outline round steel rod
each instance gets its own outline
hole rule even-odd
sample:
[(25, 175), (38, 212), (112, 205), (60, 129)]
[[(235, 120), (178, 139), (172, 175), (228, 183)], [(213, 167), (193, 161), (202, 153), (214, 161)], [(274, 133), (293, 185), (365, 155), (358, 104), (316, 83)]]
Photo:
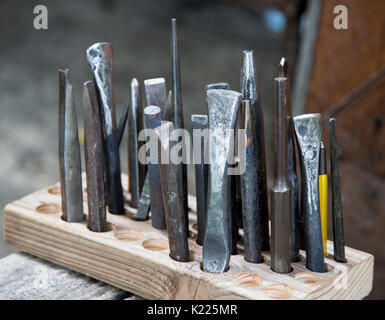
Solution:
[(330, 129), (330, 151), (331, 167), (332, 189), (332, 207), (333, 223), (334, 245), (334, 259), (338, 262), (346, 262), (345, 253), (344, 235), (343, 224), (343, 216), (341, 196), (341, 191), (339, 171), (338, 156), (338, 149), (336, 133), (336, 119), (332, 117), (329, 121)]
[(288, 63), (286, 59), (282, 57), (279, 64), (279, 77), (283, 77), (287, 78), (287, 111), (289, 120), (288, 127), (287, 159), (287, 165), (288, 181), (291, 191), (291, 262), (296, 262), (300, 261), (299, 251), (300, 249), (301, 239), (299, 213), (299, 190), (297, 170), (295, 138), (290, 95), (290, 91), (288, 69)]
[(103, 147), (102, 130), (100, 118), (100, 114), (97, 99), (94, 83), (91, 81), (86, 81), (83, 86), (83, 105), (84, 133), (85, 137), (84, 142), (84, 149), (86, 169), (87, 189), (88, 215), (88, 229), (95, 232), (103, 232), (107, 231), (106, 209), (104, 183), (103, 160)]
[(274, 92), (275, 96), (274, 111), (274, 160), (275, 166), (274, 183), (271, 192), (271, 269), (278, 273), (287, 273), (291, 272), (291, 268), (290, 264), (291, 260), (291, 191), (288, 181), (287, 164), (288, 123), (287, 108), (287, 78), (283, 77), (279, 77), (274, 79)]

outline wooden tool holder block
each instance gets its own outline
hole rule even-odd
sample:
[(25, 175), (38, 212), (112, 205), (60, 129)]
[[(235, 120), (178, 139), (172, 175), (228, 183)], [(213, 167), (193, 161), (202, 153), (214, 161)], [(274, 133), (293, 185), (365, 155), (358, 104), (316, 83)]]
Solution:
[(7, 205), (4, 214), (4, 240), (17, 248), (143, 297), (151, 299), (335, 299), (361, 299), (368, 295), (372, 288), (374, 256), (348, 247), (345, 248), (347, 263), (338, 263), (333, 260), (333, 243), (329, 240), (327, 246), (328, 255), (325, 259), (328, 273), (315, 273), (308, 270), (305, 265), (305, 252), (300, 251), (301, 261), (292, 265), (293, 271), (289, 274), (279, 274), (270, 270), (270, 252), (263, 252), (264, 263), (258, 264), (249, 263), (244, 260), (241, 246), (238, 255), (231, 256), (229, 272), (219, 274), (212, 274), (202, 271), (202, 247), (196, 244), (196, 199), (189, 195), (190, 219), (190, 236), (189, 241), (191, 262), (185, 263), (174, 261), (169, 256), (167, 232), (152, 228), (150, 220), (143, 222), (133, 220), (136, 210), (128, 206), (127, 176), (123, 174), (122, 179), (126, 202), (126, 215), (106, 214), (110, 229), (102, 234), (88, 231), (86, 220), (88, 212), (86, 186), (86, 180), (83, 176), (85, 221), (81, 223), (69, 223), (61, 220), (61, 201), (59, 184), (36, 192)]

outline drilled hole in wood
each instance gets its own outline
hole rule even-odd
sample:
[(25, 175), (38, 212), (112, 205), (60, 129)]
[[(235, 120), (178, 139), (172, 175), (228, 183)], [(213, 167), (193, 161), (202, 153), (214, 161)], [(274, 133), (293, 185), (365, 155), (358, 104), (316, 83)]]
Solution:
[(164, 239), (158, 239), (152, 238), (154, 239), (149, 239), (144, 241), (142, 244), (142, 246), (146, 249), (153, 251), (160, 251), (168, 249), (169, 247), (168, 241)]
[(294, 291), (292, 288), (285, 284), (278, 284), (274, 285), (263, 288), (263, 291), (266, 296), (272, 299), (276, 299), (280, 300), (285, 299), (289, 299), (294, 295)]
[(48, 203), (46, 204), (42, 204), (38, 206), (37, 206), (35, 210), (40, 213), (48, 214), (52, 214), (57, 213), (61, 211), (61, 209), (60, 205), (52, 203)]
[(48, 189), (48, 193), (54, 195), (59, 195), (61, 194), (61, 190), (60, 186), (55, 186), (53, 187), (52, 187)]
[(308, 284), (312, 284), (316, 283), (320, 280), (319, 276), (316, 275), (312, 273), (308, 272), (302, 272), (295, 275), (295, 279), (299, 280), (301, 282)]
[(119, 239), (117, 240), (130, 241), (135, 241), (139, 240), (143, 238), (143, 232), (135, 229), (123, 228), (116, 228), (114, 234), (115, 238)]
[(238, 273), (232, 276), (233, 279), (238, 285), (250, 287), (260, 286), (263, 282), (263, 279), (259, 276), (255, 274), (244, 272), (240, 273)]
[(75, 223), (81, 223), (85, 221), (87, 221), (88, 217), (87, 215), (83, 213), (83, 216), (81, 221), (75, 221), (77, 222), (73, 221), (72, 222), (65, 220), (63, 214), (61, 217), (62, 220), (66, 222)]

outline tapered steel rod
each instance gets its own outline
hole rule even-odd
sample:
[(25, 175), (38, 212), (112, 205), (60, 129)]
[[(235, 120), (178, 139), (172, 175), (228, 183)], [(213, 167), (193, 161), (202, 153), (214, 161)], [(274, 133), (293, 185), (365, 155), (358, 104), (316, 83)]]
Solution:
[(209, 110), (210, 139), (209, 146), (210, 168), (206, 235), (203, 247), (203, 265), (204, 271), (215, 273), (228, 271), (231, 249), (231, 203), (230, 199), (231, 185), (231, 177), (228, 171), (228, 157), (233, 147), (231, 143), (231, 136), (228, 130), (235, 129), (236, 116), (241, 103), (241, 94), (237, 92), (229, 90), (208, 90), (207, 95)]
[(343, 222), (343, 215), (341, 197), (341, 191), (339, 171), (338, 156), (338, 149), (336, 133), (336, 121), (334, 117), (329, 120), (330, 130), (330, 153), (331, 167), (332, 189), (332, 208), (333, 224), (334, 246), (334, 259), (338, 262), (346, 262), (345, 253), (344, 235)]
[(242, 103), (242, 109), (241, 128), (245, 130), (244, 136), (242, 136), (246, 150), (246, 157), (245, 162), (246, 166), (245, 171), (240, 177), (242, 197), (242, 205), (244, 240), (244, 257), (247, 262), (258, 263), (263, 262), (263, 259), (261, 255), (262, 245), (262, 228), (260, 216), (258, 216), (259, 212), (257, 209), (257, 193), (255, 192), (255, 188), (257, 181), (256, 161), (257, 157), (256, 150), (256, 133), (254, 125), (252, 110), (250, 100), (244, 100)]
[(161, 109), (162, 113), (162, 119), (164, 119), (165, 113), (165, 108), (167, 96), (166, 95), (166, 90), (165, 79), (163, 78), (153, 78), (155, 79), (150, 79), (144, 80), (144, 82), (146, 97), (147, 106), (153, 105), (157, 106)]
[(129, 110), (129, 104), (127, 103), (122, 114), (119, 122), (117, 134), (118, 143), (119, 147), (123, 138), (124, 132), (124, 131), (127, 121)]
[(167, 163), (162, 162), (162, 155), (169, 155), (171, 150), (177, 142), (169, 138), (174, 128), (172, 122), (165, 122), (155, 130), (158, 137), (158, 158), (163, 194), (163, 201), (167, 219), (167, 229), (169, 241), (170, 257), (176, 261), (185, 262), (189, 262), (188, 231), (186, 224), (184, 210), (184, 205), (182, 189), (182, 164), (176, 164), (172, 159)]
[(92, 70), (102, 116), (105, 160), (107, 184), (107, 191), (108, 207), (110, 212), (116, 214), (124, 214), (124, 204), (123, 191), (121, 181), (120, 159), (116, 125), (115, 108), (112, 84), (112, 55), (113, 53), (111, 44), (107, 43), (97, 43), (87, 48), (87, 58)]
[(240, 88), (241, 86), (242, 100), (251, 100), (251, 106), (256, 134), (256, 160), (257, 184), (255, 185), (257, 196), (257, 201), (256, 205), (258, 212), (258, 216), (261, 220), (262, 246), (262, 250), (269, 250), (270, 246), (269, 239), (269, 228), (268, 205), (267, 191), (266, 172), (265, 147), (263, 113), (260, 99), (259, 88), (256, 76), (256, 70), (253, 55), (253, 51), (248, 50), (244, 51), (243, 50)]
[(78, 135), (77, 119), (72, 90), (72, 85), (70, 81), (68, 68), (64, 70), (59, 70), (59, 154), (60, 176), (61, 188), (62, 210), (62, 219), (68, 222), (78, 222), (83, 220), (83, 201), (82, 196), (83, 192), (82, 187), (80, 150)]
[(279, 77), (274, 80), (275, 105), (274, 106), (274, 156), (275, 168), (274, 183), (271, 192), (271, 269), (276, 272), (281, 273), (289, 273), (291, 270), (290, 261), (291, 263), (291, 248), (290, 244), (291, 236), (291, 190), (288, 182), (287, 163), (288, 124), (287, 107), (287, 78), (283, 77)]
[(165, 117), (161, 119), (164, 121), (170, 121), (174, 123), (175, 120), (174, 111), (172, 104), (172, 91), (171, 89), (168, 93), (165, 105), (164, 116)]
[(149, 179), (149, 175), (147, 172), (145, 179), (143, 187), (141, 192), (141, 196), (139, 200), (137, 211), (135, 218), (135, 219), (139, 221), (143, 221), (148, 219), (148, 214), (150, 210), (150, 200), (151, 202), (150, 196)]
[(103, 158), (103, 148), (102, 129), (99, 108), (94, 83), (91, 81), (86, 81), (83, 86), (83, 107), (84, 129), (85, 138), (84, 141), (84, 148), (86, 169), (87, 189), (88, 215), (88, 229), (95, 232), (103, 232), (107, 231), (106, 209), (104, 183)]
[(197, 207), (197, 221), (198, 225), (197, 242), (199, 245), (203, 245), (206, 229), (207, 214), (206, 209), (208, 181), (208, 172), (209, 166), (206, 160), (206, 156), (208, 137), (208, 116), (195, 114), (191, 116), (191, 120), (193, 132), (194, 154), (195, 180)]
[[(158, 229), (166, 229), (166, 221), (162, 197), (161, 181), (160, 176), (159, 165), (156, 163), (151, 163), (151, 161), (148, 165), (149, 183), (150, 190), (152, 226)], [(149, 106), (144, 109), (144, 113), (145, 125), (146, 129), (155, 129), (161, 125), (161, 109), (157, 106)]]
[(319, 198), (319, 181), (318, 177), (319, 165), (319, 155), (321, 132), (320, 114), (306, 114), (300, 116), (294, 117), (294, 126), (299, 150), (299, 154), (301, 173), (302, 199), (301, 198), (302, 211), (304, 219), (304, 229), (306, 256), (306, 265), (309, 270), (316, 272), (326, 272), (323, 251), (320, 213)]
[(139, 162), (138, 157), (139, 146), (138, 139), (138, 134), (143, 127), (143, 120), (141, 117), (141, 107), (142, 109), (140, 94), (139, 84), (136, 78), (133, 78), (131, 82), (131, 99), (129, 117), (128, 124), (129, 122), (127, 145), (128, 157), (129, 182), (131, 197), (130, 205), (135, 208), (137, 208), (142, 188), (144, 183), (145, 167)]
[[(287, 85), (287, 111), (289, 119), (288, 128), (287, 158), (287, 167), (288, 181), (291, 191), (291, 262), (298, 262), (300, 259), (299, 253), (301, 237), (300, 233), (299, 208), (299, 191), (297, 169), (296, 160), (294, 131), (293, 124), (289, 85)], [(288, 69), (288, 62), (284, 57), (280, 59), (279, 68), (279, 77), (286, 77), (289, 84)]]
[[(171, 41), (172, 61), (171, 71), (172, 93), (172, 104), (174, 112), (174, 125), (176, 129), (184, 129), (184, 125), (183, 108), (182, 99), (181, 76), (180, 70), (179, 51), (178, 46), (177, 27), (177, 23), (175, 17), (171, 21), (171, 33), (172, 37)], [(186, 216), (186, 223), (188, 229), (188, 203), (187, 176), (187, 172), (186, 159), (184, 159), (182, 166), (182, 186), (184, 206), (184, 212)]]

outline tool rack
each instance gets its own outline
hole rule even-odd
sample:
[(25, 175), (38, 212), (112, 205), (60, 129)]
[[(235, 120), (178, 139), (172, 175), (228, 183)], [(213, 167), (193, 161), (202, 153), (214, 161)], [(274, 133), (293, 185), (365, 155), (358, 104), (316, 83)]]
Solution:
[(107, 214), (108, 232), (96, 233), (88, 230), (86, 219), (88, 212), (85, 174), (83, 174), (83, 195), (85, 220), (81, 223), (69, 223), (62, 220), (60, 190), (60, 184), (35, 192), (7, 205), (4, 214), (4, 240), (19, 249), (79, 272), (99, 280), (149, 299), (288, 299), (361, 299), (368, 295), (372, 289), (374, 257), (370, 254), (347, 247), (345, 249), (347, 263), (338, 263), (333, 260), (333, 243), (328, 241), (327, 246), (328, 256), (324, 258), (329, 272), (323, 273), (312, 272), (305, 267), (305, 252), (300, 250), (301, 262), (292, 263), (292, 272), (288, 274), (279, 274), (270, 270), (270, 252), (263, 252), (264, 263), (256, 264), (246, 262), (243, 257), (241, 243), (238, 255), (231, 255), (229, 272), (214, 274), (202, 271), (202, 247), (196, 244), (196, 197), (189, 196), (189, 207), (190, 231), (189, 244), (191, 261), (187, 263), (178, 262), (169, 258), (167, 231), (152, 228), (150, 220), (143, 222), (133, 220), (136, 210), (128, 205), (130, 197), (127, 191), (127, 176), (123, 173), (122, 180), (126, 202), (124, 215)]

